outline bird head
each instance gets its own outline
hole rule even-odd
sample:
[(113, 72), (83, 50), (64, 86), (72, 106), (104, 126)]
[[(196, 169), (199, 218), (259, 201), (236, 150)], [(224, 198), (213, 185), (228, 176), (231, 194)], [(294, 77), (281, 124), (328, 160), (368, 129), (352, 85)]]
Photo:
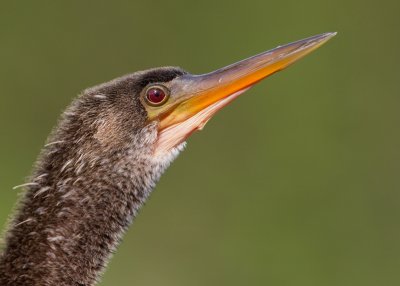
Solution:
[[(192, 133), (203, 128), (206, 123), (215, 113), (228, 104), (256, 83), (274, 73), (283, 69), (319, 47), (336, 34), (334, 33), (325, 33), (279, 47), (238, 62), (210, 73), (199, 75), (194, 75), (175, 67), (163, 67), (134, 73), (84, 91), (85, 104), (87, 111), (78, 113), (88, 115), (96, 124), (96, 132), (92, 136), (101, 142), (115, 144), (121, 141), (125, 142), (135, 140), (136, 146), (144, 146), (152, 152), (155, 157), (164, 155), (181, 146)], [(92, 106), (97, 106), (97, 114), (90, 116), (90, 111)], [(141, 136), (130, 136), (140, 132)]]

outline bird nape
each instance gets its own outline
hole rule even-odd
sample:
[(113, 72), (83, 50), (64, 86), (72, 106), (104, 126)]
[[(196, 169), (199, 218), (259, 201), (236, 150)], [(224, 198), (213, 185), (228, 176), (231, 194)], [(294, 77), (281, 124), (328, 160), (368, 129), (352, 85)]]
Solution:
[(205, 75), (192, 75), (179, 68), (171, 67), (158, 68), (134, 73), (86, 90), (65, 111), (58, 125), (53, 131), (36, 164), (29, 182), (24, 185), (25, 193), (23, 198), (5, 236), (6, 244), (0, 258), (0, 286), (34, 285), (94, 285), (98, 280), (112, 253), (116, 248), (122, 236), (151, 192), (162, 173), (184, 148), (186, 138), (195, 131), (200, 130), (215, 113), (260, 80), (288, 66), (320, 46), (336, 34), (326, 33), (276, 48)]

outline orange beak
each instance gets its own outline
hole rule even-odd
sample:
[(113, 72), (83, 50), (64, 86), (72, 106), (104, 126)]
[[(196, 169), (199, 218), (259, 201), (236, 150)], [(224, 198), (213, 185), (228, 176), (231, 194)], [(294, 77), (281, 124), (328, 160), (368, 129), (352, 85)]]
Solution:
[(157, 152), (168, 150), (176, 146), (187, 138), (192, 133), (197, 130), (201, 130), (204, 125), (215, 113), (253, 85), (268, 76), (285, 68), (321, 46), (337, 33), (325, 33), (285, 45), (238, 62), (213, 72), (202, 75), (196, 75), (186, 74), (175, 79), (170, 82), (169, 86), (171, 93), (170, 98), (166, 104), (161, 109), (155, 110), (148, 110), (150, 119), (159, 118), (159, 135)]

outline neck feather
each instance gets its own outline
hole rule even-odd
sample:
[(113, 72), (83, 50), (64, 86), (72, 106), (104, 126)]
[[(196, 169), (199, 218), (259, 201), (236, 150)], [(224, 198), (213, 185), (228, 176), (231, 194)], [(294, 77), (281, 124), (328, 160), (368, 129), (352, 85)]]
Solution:
[(182, 145), (163, 157), (154, 158), (147, 145), (134, 142), (116, 150), (98, 151), (85, 152), (80, 148), (76, 148), (70, 143), (56, 138), (55, 142), (47, 147), (41, 160), (38, 164), (15, 217), (6, 236), (6, 247), (0, 258), (0, 285), (62, 285), (95, 285), (111, 254), (117, 246), (123, 234), (149, 195), (162, 173), (182, 149)]

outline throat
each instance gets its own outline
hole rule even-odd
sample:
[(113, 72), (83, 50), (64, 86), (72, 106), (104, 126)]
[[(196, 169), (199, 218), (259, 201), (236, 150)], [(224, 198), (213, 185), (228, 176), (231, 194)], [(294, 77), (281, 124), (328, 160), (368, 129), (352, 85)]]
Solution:
[(153, 189), (160, 176), (178, 154), (180, 150), (174, 150), (161, 157), (154, 158), (150, 154), (138, 156), (136, 152), (128, 150), (107, 159), (99, 159), (95, 162), (86, 161), (78, 162), (79, 156), (64, 158), (62, 164), (55, 168), (50, 157), (45, 157), (39, 167), (20, 204), (19, 210), (6, 235), (6, 247), (0, 258), (0, 286), (35, 285), (94, 285), (102, 272), (124, 233)]

